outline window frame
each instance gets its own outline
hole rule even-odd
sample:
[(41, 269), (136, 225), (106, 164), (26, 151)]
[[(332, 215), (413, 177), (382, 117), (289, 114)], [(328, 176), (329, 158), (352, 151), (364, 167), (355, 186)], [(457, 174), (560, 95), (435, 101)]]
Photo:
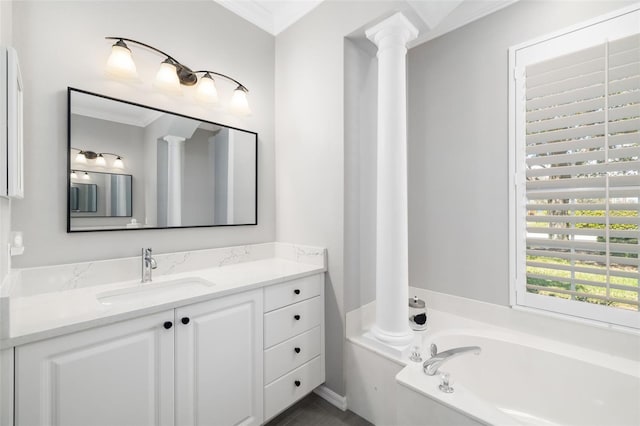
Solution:
[(610, 39), (617, 39), (639, 32), (628, 30), (629, 26), (620, 23), (637, 23), (636, 28), (640, 28), (640, 2), (633, 5), (528, 41), (509, 48), (509, 85), (508, 89), (509, 137), (509, 274), (510, 289), (509, 300), (513, 308), (530, 308), (589, 321), (594, 320), (612, 325), (640, 329), (640, 311), (631, 311), (578, 301), (528, 293), (526, 289), (526, 248), (526, 219), (525, 200), (526, 195), (525, 140), (526, 136), (523, 100), (518, 98), (525, 83), (524, 73), (525, 65), (542, 61), (567, 54), (603, 43)]

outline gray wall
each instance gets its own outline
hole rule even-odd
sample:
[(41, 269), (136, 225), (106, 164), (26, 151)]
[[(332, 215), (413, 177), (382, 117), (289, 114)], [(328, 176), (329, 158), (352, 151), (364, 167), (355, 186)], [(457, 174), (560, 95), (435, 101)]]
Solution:
[(414, 286), (502, 305), (508, 304), (509, 291), (508, 272), (508, 97), (508, 47), (625, 6), (628, 2), (521, 1), (490, 16), (410, 50), (408, 60), (408, 105), (409, 227), (410, 283)]
[(381, 18), (389, 15), (400, 6), (398, 2), (328, 1), (322, 3), (306, 16), (276, 37), (276, 132), (278, 136), (276, 147), (277, 167), (276, 178), (278, 193), (276, 202), (277, 218), (277, 240), (327, 247), (329, 272), (326, 279), (326, 332), (327, 386), (339, 394), (344, 394), (343, 359), (345, 308), (345, 292), (347, 287), (360, 285), (345, 280), (345, 203), (349, 203), (354, 194), (345, 192), (345, 75), (344, 48), (345, 38), (356, 32), (362, 33), (364, 27)]
[(345, 139), (344, 143), (345, 181), (345, 282), (350, 284), (345, 286), (345, 311), (348, 312), (374, 300), (376, 295), (376, 207), (377, 115), (377, 62), (374, 45), (369, 41), (361, 37), (345, 40)]
[[(13, 229), (24, 231), (25, 255), (14, 259), (14, 266), (21, 267), (64, 263), (138, 255), (140, 247), (151, 246), (157, 253), (271, 241), (275, 240), (274, 113), (274, 37), (211, 1), (169, 1), (119, 2), (76, 1), (27, 1), (13, 3), (13, 41), (20, 57), (25, 86), (25, 198), (13, 203)], [(187, 115), (258, 132), (260, 149), (259, 226), (66, 234), (66, 91), (67, 85)], [(193, 88), (186, 89), (183, 96), (164, 95), (150, 85), (162, 57), (132, 46), (141, 82), (123, 83), (105, 77), (105, 65), (111, 45), (104, 36), (119, 35), (146, 42), (172, 54), (192, 67), (209, 68), (233, 76), (249, 88), (249, 100), (253, 113), (249, 118), (239, 118), (193, 101)], [(217, 84), (222, 103), (229, 101), (234, 86), (221, 80)]]

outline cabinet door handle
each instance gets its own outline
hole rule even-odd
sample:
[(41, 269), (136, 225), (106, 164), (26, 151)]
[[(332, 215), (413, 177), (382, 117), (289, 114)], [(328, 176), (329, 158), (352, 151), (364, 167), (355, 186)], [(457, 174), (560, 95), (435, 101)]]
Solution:
[(170, 321), (166, 321), (165, 323), (164, 321), (163, 327), (168, 330), (169, 329), (173, 326), (173, 323)]
[(300, 353), (301, 349), (300, 347), (295, 347), (294, 350), (296, 353)]
[(296, 295), (299, 295), (301, 291), (299, 290), (301, 289), (295, 289), (294, 292)]
[(300, 320), (301, 316), (296, 314), (295, 316), (294, 314), (294, 319), (296, 320)]
[(181, 320), (182, 324), (186, 325), (189, 324), (190, 320), (190, 318), (188, 317), (183, 317)]
[(294, 383), (296, 387), (300, 387), (301, 385), (301, 381), (297, 380), (296, 379)]

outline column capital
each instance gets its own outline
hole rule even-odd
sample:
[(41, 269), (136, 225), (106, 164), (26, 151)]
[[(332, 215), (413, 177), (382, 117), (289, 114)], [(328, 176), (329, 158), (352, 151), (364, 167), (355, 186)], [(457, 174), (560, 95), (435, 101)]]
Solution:
[(179, 136), (167, 135), (162, 138), (162, 139), (166, 141), (167, 143), (172, 144), (178, 144), (183, 142), (187, 139)]
[(404, 47), (406, 47), (406, 43), (413, 40), (417, 37), (419, 32), (417, 28), (407, 19), (405, 15), (400, 12), (398, 12), (375, 25), (365, 31), (366, 37), (380, 48), (381, 48), (381, 41), (390, 37), (394, 39)]

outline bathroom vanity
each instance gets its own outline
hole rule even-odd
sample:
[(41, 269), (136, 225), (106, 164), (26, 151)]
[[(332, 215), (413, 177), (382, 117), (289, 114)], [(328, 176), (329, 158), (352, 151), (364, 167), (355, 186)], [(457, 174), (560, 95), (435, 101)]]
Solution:
[[(257, 425), (264, 423), (324, 382), (324, 288), (325, 250), (277, 243), (155, 256), (159, 267), (151, 283), (141, 284), (130, 277), (139, 258), (133, 258), (15, 271), (10, 289), (3, 289), (10, 308), (9, 327), (2, 339), (2, 375), (14, 374), (14, 389), (3, 389), (2, 424), (12, 424), (10, 414), (14, 415), (15, 425), (186, 425), (190, 424)], [(12, 414), (6, 400), (9, 396), (14, 403)], [(111, 269), (114, 281), (103, 275)], [(45, 276), (50, 286), (43, 292)]]

